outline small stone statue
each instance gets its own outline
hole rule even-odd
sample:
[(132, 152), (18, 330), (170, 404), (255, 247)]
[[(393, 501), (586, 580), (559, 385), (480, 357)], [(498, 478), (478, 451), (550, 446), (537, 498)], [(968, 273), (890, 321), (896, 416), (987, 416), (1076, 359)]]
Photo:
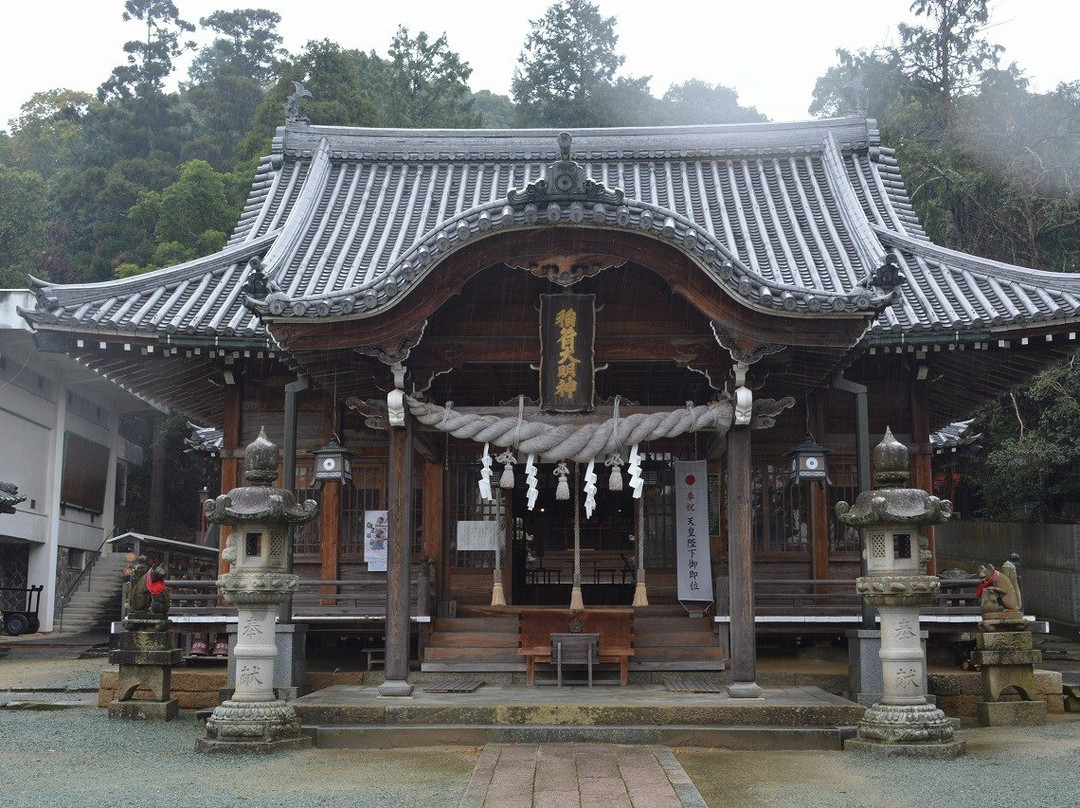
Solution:
[(132, 569), (128, 587), (128, 612), (123, 624), (125, 628), (131, 630), (138, 624), (140, 628), (148, 623), (154, 623), (155, 630), (161, 631), (168, 630), (170, 623), (167, 618), (170, 605), (170, 593), (165, 581), (166, 571), (162, 565), (150, 567), (144, 555), (139, 557)]
[(984, 621), (995, 623), (1022, 621), (1020, 592), (1014, 565), (1007, 561), (999, 572), (992, 564), (980, 565), (978, 574), (982, 581), (976, 589), (976, 594), (979, 598)]

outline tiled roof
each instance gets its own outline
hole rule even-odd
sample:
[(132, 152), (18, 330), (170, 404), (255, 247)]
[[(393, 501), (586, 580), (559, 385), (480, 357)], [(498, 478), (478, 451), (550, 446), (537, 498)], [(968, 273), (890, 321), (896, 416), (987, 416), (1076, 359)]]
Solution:
[[(279, 131), (272, 154), (261, 162), (240, 222), (222, 253), (119, 282), (64, 286), (35, 281), (39, 306), (26, 316), (35, 324), (80, 330), (266, 339), (255, 312), (272, 318), (366, 316), (392, 307), (455, 250), (490, 233), (549, 225), (622, 229), (665, 241), (692, 258), (721, 287), (750, 307), (793, 315), (881, 310), (871, 333), (884, 340), (913, 333), (980, 331), (1080, 315), (1080, 276), (1027, 270), (940, 248), (928, 241), (910, 205), (893, 152), (881, 146), (872, 120), (851, 118), (802, 123), (575, 131), (568, 155), (587, 182), (566, 192), (538, 182), (563, 159), (555, 131), (440, 131), (336, 128), (293, 122)], [(891, 252), (898, 259), (906, 280), (892, 305), (868, 280)]]

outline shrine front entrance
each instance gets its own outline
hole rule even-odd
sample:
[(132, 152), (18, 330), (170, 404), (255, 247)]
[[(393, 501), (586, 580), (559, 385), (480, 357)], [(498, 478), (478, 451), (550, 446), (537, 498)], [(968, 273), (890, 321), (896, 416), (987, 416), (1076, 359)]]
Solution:
[(586, 602), (595, 605), (628, 605), (632, 602), (637, 567), (636, 554), (635, 501), (630, 490), (612, 491), (600, 486), (596, 496), (596, 508), (589, 518), (583, 512), (575, 527), (573, 490), (567, 500), (558, 499), (553, 465), (541, 464), (538, 477), (541, 482), (533, 509), (527, 508), (527, 493), (523, 486), (510, 491), (511, 525), (511, 590), (516, 605), (565, 605), (569, 603), (574, 574), (575, 528), (580, 531), (581, 581)]

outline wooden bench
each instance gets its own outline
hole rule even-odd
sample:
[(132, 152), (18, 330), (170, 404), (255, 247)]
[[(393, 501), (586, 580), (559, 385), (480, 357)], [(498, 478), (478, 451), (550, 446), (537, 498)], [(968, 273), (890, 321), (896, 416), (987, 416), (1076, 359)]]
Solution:
[(527, 684), (533, 687), (536, 662), (551, 664), (558, 659), (553, 659), (552, 636), (566, 634), (595, 634), (598, 638), (598, 651), (597, 660), (599, 664), (619, 664), (620, 685), (627, 685), (629, 657), (633, 655), (633, 612), (628, 609), (588, 609), (576, 615), (568, 610), (560, 609), (526, 609), (521, 612), (519, 623), (519, 653), (526, 658)]

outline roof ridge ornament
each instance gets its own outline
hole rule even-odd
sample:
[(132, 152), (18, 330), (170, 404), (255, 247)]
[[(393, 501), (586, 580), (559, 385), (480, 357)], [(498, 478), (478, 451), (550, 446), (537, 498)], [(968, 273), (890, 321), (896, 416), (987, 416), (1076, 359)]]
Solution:
[(292, 82), (294, 88), (293, 92), (286, 100), (284, 106), (286, 123), (296, 122), (305, 124), (309, 123), (309, 118), (300, 115), (300, 103), (303, 98), (313, 98), (312, 93), (306, 89), (304, 85), (296, 80)]
[(625, 193), (623, 189), (612, 189), (587, 177), (584, 168), (578, 163), (571, 159), (570, 152), (573, 137), (567, 132), (563, 132), (558, 135), (560, 159), (546, 166), (542, 178), (527, 185), (522, 189), (512, 189), (508, 191), (507, 198), (511, 204), (541, 203), (556, 199), (572, 199), (618, 205), (624, 201)]
[(855, 285), (848, 296), (853, 299), (858, 309), (872, 309), (880, 312), (894, 303), (898, 296), (897, 288), (907, 282), (900, 261), (894, 252), (889, 252), (882, 263), (872, 273), (867, 275)]
[(844, 89), (852, 89), (854, 97), (854, 108), (853, 112), (855, 116), (864, 118), (868, 117), (869, 111), (869, 89), (865, 84), (863, 74), (856, 74), (848, 84), (844, 85)]

